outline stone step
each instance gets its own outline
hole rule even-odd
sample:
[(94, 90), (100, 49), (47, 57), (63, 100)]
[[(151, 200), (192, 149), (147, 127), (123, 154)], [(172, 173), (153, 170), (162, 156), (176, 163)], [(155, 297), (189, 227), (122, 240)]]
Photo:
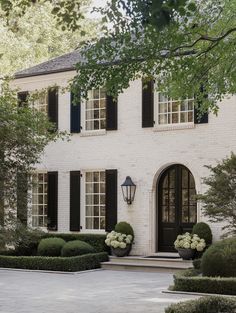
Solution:
[(168, 271), (173, 273), (177, 271), (182, 270), (193, 267), (192, 261), (186, 261), (179, 258), (178, 259), (170, 258), (148, 258), (139, 256), (135, 256), (121, 257), (109, 256), (109, 262), (104, 262), (100, 264), (103, 269), (116, 270), (141, 271), (150, 272), (159, 272)]
[(137, 264), (154, 266), (168, 268), (180, 269), (184, 269), (193, 267), (192, 262), (193, 261), (188, 261), (180, 259), (181, 258), (176, 259), (170, 258), (149, 258), (136, 256), (120, 257), (110, 256), (110, 262), (108, 263), (125, 264)]
[(122, 271), (126, 270), (127, 271), (131, 271), (150, 272), (164, 272), (175, 273), (178, 271), (183, 270), (183, 268), (176, 268), (168, 266), (159, 266), (150, 264), (132, 263), (125, 263), (107, 262), (102, 262), (101, 264), (101, 268), (107, 270)]

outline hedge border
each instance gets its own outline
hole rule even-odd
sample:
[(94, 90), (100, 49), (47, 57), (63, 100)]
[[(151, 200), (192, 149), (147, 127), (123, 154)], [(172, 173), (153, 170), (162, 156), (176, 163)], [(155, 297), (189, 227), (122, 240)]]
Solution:
[(75, 272), (100, 268), (100, 262), (108, 261), (108, 255), (105, 251), (100, 253), (86, 254), (86, 255), (71, 257), (55, 257), (33, 256), (6, 256), (0, 255), (0, 268), (13, 268), (35, 270), (62, 271), (71, 272)]
[(195, 269), (190, 269), (174, 274), (174, 285), (171, 289), (175, 291), (195, 292), (202, 293), (219, 294), (232, 295), (236, 295), (236, 278), (232, 277), (231, 278), (219, 277), (207, 277), (199, 276), (200, 271)]
[[(236, 301), (234, 298), (218, 296), (206, 296), (198, 299), (190, 300), (171, 305), (165, 309), (165, 313), (192, 313), (207, 312), (211, 313), (224, 312), (232, 312), (230, 313), (236, 312)], [(222, 312), (222, 308), (224, 308), (223, 310)]]

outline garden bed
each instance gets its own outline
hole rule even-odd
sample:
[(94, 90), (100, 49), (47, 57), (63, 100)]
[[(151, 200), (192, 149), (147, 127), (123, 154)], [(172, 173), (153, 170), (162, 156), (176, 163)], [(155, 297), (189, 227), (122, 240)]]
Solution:
[(105, 251), (100, 253), (86, 254), (86, 255), (71, 257), (56, 257), (34, 256), (12, 256), (0, 255), (0, 268), (12, 268), (23, 269), (38, 270), (59, 271), (74, 272), (100, 268), (100, 263), (103, 262), (108, 261), (108, 255)]
[(232, 277), (212, 277), (200, 276), (200, 271), (195, 269), (190, 269), (174, 274), (174, 286), (171, 286), (171, 290), (176, 291), (193, 292), (202, 293), (219, 294), (232, 295), (236, 295), (236, 278)]

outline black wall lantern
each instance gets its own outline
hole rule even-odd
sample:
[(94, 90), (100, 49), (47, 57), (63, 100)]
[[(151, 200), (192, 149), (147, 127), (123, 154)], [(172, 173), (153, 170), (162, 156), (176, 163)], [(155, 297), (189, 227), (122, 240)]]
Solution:
[(127, 176), (125, 181), (124, 182), (121, 186), (124, 200), (128, 204), (132, 204), (132, 203), (134, 199), (136, 189), (136, 185), (133, 182), (130, 176)]

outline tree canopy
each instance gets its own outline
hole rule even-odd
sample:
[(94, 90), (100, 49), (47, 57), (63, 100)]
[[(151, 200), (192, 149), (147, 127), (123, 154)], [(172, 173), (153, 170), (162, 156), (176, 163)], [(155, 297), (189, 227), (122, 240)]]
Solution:
[[(13, 1), (0, 1), (0, 33), (1, 38), (0, 43), (0, 76), (12, 74), (18, 70), (29, 67), (52, 58), (71, 51), (80, 46), (85, 41), (95, 39), (101, 30), (98, 21), (90, 18), (82, 18), (82, 13), (84, 16), (89, 7), (90, 0), (84, 0), (80, 8), (81, 16), (76, 20), (77, 28), (74, 30), (66, 28), (63, 30), (52, 12), (56, 7), (49, 1), (35, 1), (33, 4), (32, 1)], [(6, 12), (1, 10), (1, 6), (9, 2), (12, 6), (5, 6)], [(24, 3), (24, 11), (20, 9)], [(13, 6), (12, 11), (9, 9)], [(29, 5), (25, 6), (27, 2)]]
[(128, 87), (131, 80), (143, 77), (155, 79), (158, 90), (165, 92), (173, 98), (184, 98), (194, 95), (197, 100), (196, 103), (201, 103), (201, 111), (211, 110), (216, 112), (218, 108), (217, 102), (228, 94), (236, 93), (236, 0), (202, 0), (198, 1), (184, 0), (151, 1), (135, 0), (110, 0), (106, 8), (99, 9), (107, 26), (104, 27), (105, 35), (98, 41), (85, 46), (83, 54), (88, 61), (77, 65), (78, 74), (75, 78), (74, 83), (75, 88), (80, 89), (82, 95), (86, 96), (88, 90), (102, 85), (106, 86), (109, 93), (115, 96)]

